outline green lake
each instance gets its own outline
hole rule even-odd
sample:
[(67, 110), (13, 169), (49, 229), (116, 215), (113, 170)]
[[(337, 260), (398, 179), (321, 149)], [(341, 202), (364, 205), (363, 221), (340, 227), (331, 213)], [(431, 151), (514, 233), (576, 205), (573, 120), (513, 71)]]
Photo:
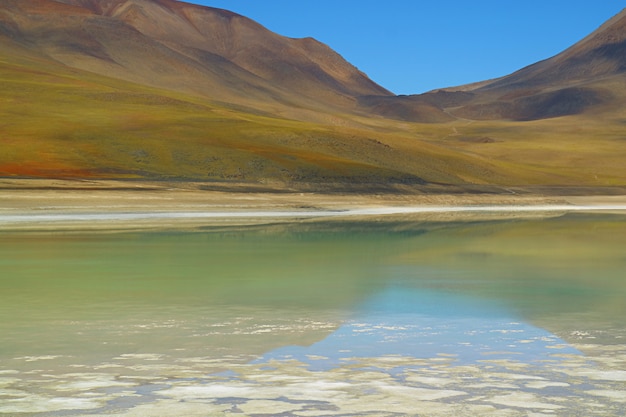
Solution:
[(210, 227), (185, 230), (119, 232), (0, 232), (0, 416), (222, 416), (614, 416), (626, 415), (626, 214), (572, 213), (558, 216), (428, 221), (419, 217), (370, 221), (317, 220), (243, 227)]

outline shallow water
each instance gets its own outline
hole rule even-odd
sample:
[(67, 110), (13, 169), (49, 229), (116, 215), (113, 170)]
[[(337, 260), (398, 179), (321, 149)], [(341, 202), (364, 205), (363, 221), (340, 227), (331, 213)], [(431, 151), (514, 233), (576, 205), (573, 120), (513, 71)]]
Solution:
[(408, 221), (348, 222), (331, 221), (185, 231), (117, 233), (0, 233), (0, 415), (15, 416), (210, 416), (234, 413), (253, 416), (390, 416), (395, 415), (458, 416), (613, 416), (626, 414), (626, 224), (626, 215), (576, 214), (547, 218), (445, 222)]

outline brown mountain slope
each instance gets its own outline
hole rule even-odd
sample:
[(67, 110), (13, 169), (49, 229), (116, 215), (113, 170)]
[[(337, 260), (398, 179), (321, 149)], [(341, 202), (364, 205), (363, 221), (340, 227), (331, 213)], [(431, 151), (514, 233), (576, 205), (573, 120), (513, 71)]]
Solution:
[[(480, 120), (534, 120), (580, 114), (609, 105), (617, 106), (626, 101), (626, 89), (615, 90), (613, 86), (620, 83), (626, 84), (626, 8), (587, 37), (568, 49), (551, 58), (529, 66), (502, 78), (464, 86), (443, 89), (420, 95), (401, 98), (403, 105), (417, 107), (427, 105), (434, 106), (450, 115), (467, 119)], [(389, 102), (390, 98), (385, 97), (375, 99), (380, 103)]]
[(388, 91), (373, 82), (331, 49), (312, 39), (290, 39), (271, 32), (249, 19), (227, 11), (167, 0), (6, 0), (0, 6), (0, 37), (31, 51), (69, 66), (146, 85), (200, 95), (208, 98), (278, 113), (299, 107), (321, 110), (338, 108), (349, 110), (354, 107), (355, 97), (368, 94), (391, 95)]
[(626, 102), (623, 57), (623, 14), (564, 54), (501, 79), (415, 96), (396, 97), (377, 85), (326, 46), (311, 39), (289, 39), (270, 32), (254, 22), (230, 12), (168, 0), (0, 0), (0, 176), (74, 178), (172, 179), (301, 185), (327, 189), (328, 184), (364, 189), (393, 185), (433, 190), (452, 185), (466, 187), (557, 185), (564, 187), (626, 185), (623, 106)]
[(360, 95), (389, 94), (325, 46), (311, 39), (294, 40), (275, 35), (249, 20), (229, 12), (167, 0), (102, 0), (98, 1), (6, 0), (0, 4), (0, 176), (87, 178), (135, 178), (325, 184), (463, 184), (468, 181), (486, 183), (486, 176), (506, 182), (514, 179), (502, 167), (419, 140), (413, 132), (404, 132), (385, 119), (351, 113)]
[(574, 86), (596, 80), (602, 77), (608, 77), (626, 73), (626, 8), (588, 36), (563, 52), (551, 58), (527, 67), (501, 79), (495, 80), (478, 89), (478, 91), (505, 89), (512, 90), (526, 88), (555, 86)]

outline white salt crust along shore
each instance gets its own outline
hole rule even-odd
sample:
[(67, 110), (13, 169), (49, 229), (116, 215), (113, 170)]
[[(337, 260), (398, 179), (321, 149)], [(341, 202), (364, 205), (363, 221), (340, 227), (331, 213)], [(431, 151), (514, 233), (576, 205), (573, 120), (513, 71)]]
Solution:
[[(507, 417), (584, 415), (589, 416), (618, 416), (626, 412), (626, 395), (623, 390), (624, 372), (597, 369), (594, 363), (609, 352), (596, 350), (601, 356), (556, 355), (546, 366), (539, 368), (512, 360), (484, 360), (474, 364), (456, 364), (453, 356), (421, 359), (394, 355), (368, 358), (353, 358), (336, 368), (323, 372), (309, 370), (306, 363), (295, 360), (226, 364), (238, 376), (207, 375), (207, 361), (189, 359), (170, 363), (161, 355), (133, 358), (137, 363), (123, 376), (118, 375), (123, 359), (119, 357), (94, 369), (76, 367), (69, 373), (52, 374), (48, 371), (36, 370), (25, 374), (15, 370), (0, 372), (0, 393), (6, 397), (0, 405), (0, 415), (5, 416), (40, 413), (44, 416), (62, 415), (78, 417), (101, 415), (120, 417), (175, 416), (261, 416), (287, 413), (294, 416), (358, 416), (387, 417), (395, 415), (439, 417), (448, 416), (480, 416)], [(626, 358), (622, 345), (621, 350), (609, 349), (621, 365)], [(182, 371), (187, 377), (169, 378), (165, 376)], [(38, 388), (32, 392), (23, 389), (30, 383)], [(143, 369), (149, 376), (139, 375)]]
[(226, 211), (154, 211), (126, 212), (58, 213), (0, 214), (0, 226), (21, 223), (82, 222), (107, 222), (153, 220), (199, 219), (273, 218), (278, 219), (283, 218), (321, 218), (367, 216), (385, 216), (405, 214), (422, 214), (471, 213), (540, 213), (563, 212), (607, 212), (626, 212), (626, 204), (573, 205), (561, 204), (543, 205), (495, 205), (473, 206), (430, 206), (408, 207), (384, 207), (337, 210), (300, 210)]

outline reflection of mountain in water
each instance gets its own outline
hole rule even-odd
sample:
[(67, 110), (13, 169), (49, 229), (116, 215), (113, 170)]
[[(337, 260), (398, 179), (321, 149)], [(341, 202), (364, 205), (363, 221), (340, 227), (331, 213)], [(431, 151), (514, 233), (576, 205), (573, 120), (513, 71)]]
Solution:
[(570, 346), (563, 340), (545, 330), (520, 321), (504, 308), (492, 302), (439, 291), (393, 287), (374, 297), (363, 306), (359, 314), (325, 339), (308, 347), (291, 346), (274, 350), (261, 359), (295, 359), (309, 364), (312, 369), (330, 369), (355, 358), (373, 358), (391, 355), (428, 359), (440, 357), (450, 357), (463, 364), (475, 363), (484, 360), (509, 360), (530, 364), (540, 361), (555, 360), (554, 354), (580, 355), (579, 351)]

